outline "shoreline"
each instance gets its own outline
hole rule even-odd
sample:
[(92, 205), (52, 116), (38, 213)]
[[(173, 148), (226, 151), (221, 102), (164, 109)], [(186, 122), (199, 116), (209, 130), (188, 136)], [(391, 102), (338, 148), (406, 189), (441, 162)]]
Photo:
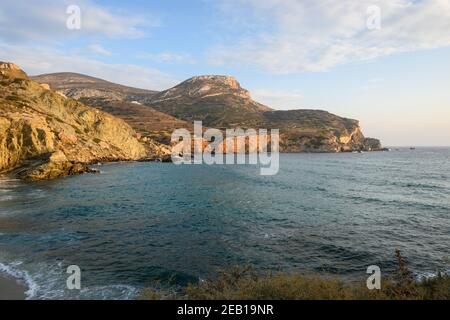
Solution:
[(26, 294), (27, 288), (25, 284), (18, 279), (14, 278), (9, 275), (5, 273), (0, 273), (0, 300), (26, 300)]

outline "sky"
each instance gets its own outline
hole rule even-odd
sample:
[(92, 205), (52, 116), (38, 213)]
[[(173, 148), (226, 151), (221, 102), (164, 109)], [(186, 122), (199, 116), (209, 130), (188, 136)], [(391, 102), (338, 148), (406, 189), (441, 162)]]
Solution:
[[(277, 109), (321, 109), (343, 116), (359, 120), (366, 136), (379, 138), (385, 146), (450, 146), (450, 0), (375, 0), (366, 2), (359, 0), (173, 0), (129, 1), (107, 0), (1, 0), (0, 13), (0, 60), (14, 62), (31, 75), (66, 71), (82, 73), (127, 85), (155, 90), (163, 90), (195, 75), (218, 74), (235, 76), (244, 88), (249, 89), (254, 99)], [(79, 9), (79, 16), (73, 11), (74, 5)]]

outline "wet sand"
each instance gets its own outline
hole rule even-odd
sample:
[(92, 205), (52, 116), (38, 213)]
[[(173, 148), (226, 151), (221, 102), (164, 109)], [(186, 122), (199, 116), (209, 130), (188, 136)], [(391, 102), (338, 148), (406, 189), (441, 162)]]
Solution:
[(15, 279), (3, 274), (0, 274), (0, 300), (24, 300), (25, 298), (25, 291), (27, 290), (25, 286), (21, 283)]

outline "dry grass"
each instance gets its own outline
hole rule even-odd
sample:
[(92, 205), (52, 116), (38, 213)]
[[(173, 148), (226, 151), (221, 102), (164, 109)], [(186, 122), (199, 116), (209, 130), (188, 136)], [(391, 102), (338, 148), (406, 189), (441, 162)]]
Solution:
[(221, 270), (215, 278), (196, 284), (191, 284), (179, 292), (173, 292), (162, 290), (146, 289), (141, 292), (141, 299), (178, 299), (201, 300), (406, 300), (435, 300), (439, 299), (450, 300), (450, 277), (446, 275), (439, 275), (432, 279), (415, 282), (399, 251), (397, 251), (398, 271), (388, 279), (383, 280), (381, 290), (368, 290), (364, 281), (356, 283), (343, 281), (337, 278), (314, 275), (280, 273), (274, 274), (258, 275), (249, 268), (235, 267), (226, 271)]

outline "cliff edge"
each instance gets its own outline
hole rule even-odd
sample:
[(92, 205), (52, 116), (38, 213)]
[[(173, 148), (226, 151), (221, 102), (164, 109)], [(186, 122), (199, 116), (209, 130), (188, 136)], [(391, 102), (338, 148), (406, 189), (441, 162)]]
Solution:
[(137, 140), (135, 131), (125, 122), (109, 114), (87, 106), (62, 94), (50, 90), (48, 85), (38, 83), (32, 80), (16, 64), (0, 62), (0, 173), (11, 172), (22, 179), (33, 180), (51, 179), (90, 171), (86, 164), (100, 161), (137, 160), (147, 157), (147, 153), (143, 145)]

